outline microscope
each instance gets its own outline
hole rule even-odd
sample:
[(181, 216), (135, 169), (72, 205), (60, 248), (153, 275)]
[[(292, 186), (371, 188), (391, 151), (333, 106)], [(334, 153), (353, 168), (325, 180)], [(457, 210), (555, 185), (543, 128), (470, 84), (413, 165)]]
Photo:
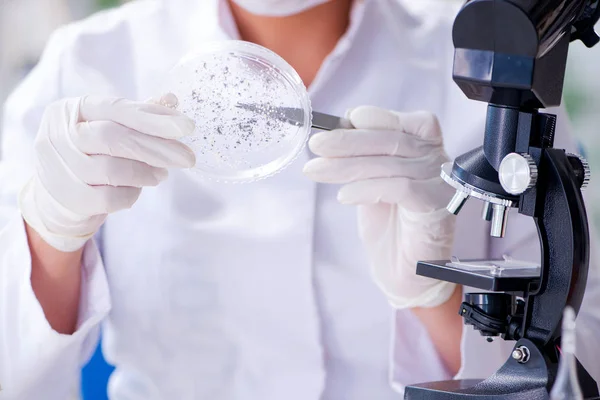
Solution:
[[(541, 248), (541, 265), (534, 265), (508, 260), (443, 260), (418, 262), (417, 274), (478, 289), (486, 292), (467, 294), (459, 312), (465, 322), (490, 340), (496, 337), (516, 341), (513, 352), (503, 366), (492, 376), (483, 380), (458, 380), (422, 384), (406, 387), (406, 400), (446, 400), (465, 399), (548, 400), (559, 362), (562, 312), (567, 305), (579, 312), (586, 285), (589, 262), (589, 227), (581, 190), (589, 181), (589, 167), (583, 158), (553, 147), (557, 116), (538, 111), (561, 103), (569, 43), (579, 39), (589, 48), (600, 41), (593, 28), (600, 17), (600, 0), (470, 0), (465, 3), (455, 19), (452, 35), (455, 49), (453, 78), (468, 98), (488, 103), (483, 145), (442, 166), (442, 178), (457, 190), (447, 209), (456, 215), (470, 197), (483, 201), (483, 218), (491, 223), (491, 237), (505, 236), (509, 208), (517, 208), (519, 213), (533, 218), (537, 226)], [(582, 365), (578, 364), (579, 381), (586, 399), (599, 398), (598, 386)]]

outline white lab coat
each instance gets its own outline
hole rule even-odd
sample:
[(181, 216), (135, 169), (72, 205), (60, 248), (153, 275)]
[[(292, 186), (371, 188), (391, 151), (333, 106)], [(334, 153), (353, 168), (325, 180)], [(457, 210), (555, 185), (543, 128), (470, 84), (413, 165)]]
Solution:
[[(3, 399), (63, 399), (97, 341), (101, 320), (105, 358), (118, 367), (110, 379), (109, 392), (112, 400), (198, 399), (241, 400), (333, 400), (398, 399), (405, 384), (452, 378), (441, 363), (424, 328), (409, 311), (394, 312), (370, 279), (366, 257), (357, 234), (355, 208), (337, 204), (335, 186), (311, 183), (300, 171), (311, 155), (307, 150), (294, 164), (276, 177), (249, 185), (227, 185), (200, 181), (188, 172), (173, 171), (167, 183), (145, 190), (134, 208), (110, 216), (96, 242), (86, 245), (79, 329), (74, 335), (60, 335), (50, 329), (30, 286), (30, 258), (22, 222), (15, 205), (17, 191), (31, 171), (32, 145), (42, 113), (48, 102), (64, 97), (94, 93), (142, 100), (161, 93), (161, 79), (183, 54), (207, 41), (235, 37), (236, 32), (226, 5), (216, 0), (142, 0), (61, 29), (53, 37), (39, 66), (7, 102), (1, 182), (0, 287), (0, 381)], [(481, 144), (485, 105), (466, 100), (451, 80), (452, 47), (449, 34), (454, 8), (442, 5), (424, 14), (413, 14), (393, 0), (357, 1), (349, 31), (325, 63), (310, 90), (314, 109), (340, 115), (349, 107), (370, 104), (403, 111), (426, 109), (438, 114), (444, 129), (448, 153), (452, 157)], [(530, 220), (510, 221), (508, 239), (490, 241), (487, 225), (479, 220), (479, 204), (475, 200), (459, 217), (456, 255), (486, 257), (508, 253), (537, 258), (536, 232)], [(462, 377), (486, 377), (505, 361), (510, 343), (486, 344), (475, 331), (464, 330)], [(597, 348), (600, 314), (588, 305), (580, 324), (590, 349)], [(588, 368), (598, 376), (600, 359), (582, 357)], [(598, 304), (598, 285), (593, 281), (587, 299)]]

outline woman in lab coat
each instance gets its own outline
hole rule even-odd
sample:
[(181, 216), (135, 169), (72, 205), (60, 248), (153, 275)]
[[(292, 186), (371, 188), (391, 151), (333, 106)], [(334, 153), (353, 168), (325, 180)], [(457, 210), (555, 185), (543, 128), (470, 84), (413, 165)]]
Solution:
[[(507, 239), (491, 241), (477, 211), (467, 209), (456, 222), (442, 210), (449, 192), (436, 176), (440, 163), (480, 144), (486, 105), (466, 100), (451, 81), (451, 6), (441, 4), (422, 13), (393, 0), (281, 0), (142, 0), (57, 30), (37, 67), (9, 99), (6, 107), (1, 170), (0, 297), (0, 384), (7, 399), (64, 399), (96, 344), (102, 325), (104, 354), (116, 367), (109, 384), (110, 399), (191, 399), (330, 400), (398, 399), (405, 384), (459, 377), (486, 377), (506, 360), (511, 343), (485, 343), (476, 331), (464, 329), (456, 311), (461, 299), (461, 288), (417, 277), (413, 274), (415, 260), (458, 256), (491, 257), (507, 253), (520, 257), (538, 259), (537, 237), (531, 220), (511, 218)], [(139, 102), (160, 95), (157, 83), (185, 53), (209, 41), (241, 38), (273, 49), (294, 66), (308, 86), (315, 110), (341, 115), (347, 110), (356, 130), (317, 134), (297, 162), (274, 178), (242, 187), (197, 180), (186, 168), (194, 163), (193, 154), (175, 139), (192, 132), (192, 121), (164, 106), (169, 96), (150, 103)], [(600, 365), (592, 350), (599, 346), (598, 332), (600, 316), (589, 304), (598, 303), (597, 267), (594, 263), (580, 320), (582, 362), (598, 377)], [(559, 127), (558, 139), (569, 142), (564, 126)]]

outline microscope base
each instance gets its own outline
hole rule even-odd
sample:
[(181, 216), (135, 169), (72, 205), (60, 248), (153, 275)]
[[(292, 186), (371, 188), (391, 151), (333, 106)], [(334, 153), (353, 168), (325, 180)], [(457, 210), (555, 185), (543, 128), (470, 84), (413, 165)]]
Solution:
[[(478, 384), (482, 380), (458, 380), (454, 381), (444, 381), (406, 387), (405, 400), (549, 400), (549, 393), (543, 388), (509, 394), (471, 393), (467, 392), (467, 389)], [(600, 397), (588, 397), (584, 400), (600, 400)]]
[[(526, 361), (519, 362), (511, 356), (495, 374), (484, 380), (464, 380), (433, 382), (410, 386), (405, 389), (405, 400), (549, 400), (549, 389), (552, 385), (557, 368), (557, 362), (551, 362), (529, 339), (521, 339), (515, 345), (515, 349), (526, 348), (528, 356)], [(579, 363), (580, 382), (585, 400), (599, 399), (597, 384)]]
[(479, 380), (457, 380), (453, 381), (442, 381), (429, 383), (407, 387), (405, 393), (405, 400), (468, 400), (484, 400), (548, 400), (549, 396), (546, 388), (540, 388), (508, 394), (504, 394), (480, 393), (476, 390), (469, 390), (475, 387), (483, 381)]

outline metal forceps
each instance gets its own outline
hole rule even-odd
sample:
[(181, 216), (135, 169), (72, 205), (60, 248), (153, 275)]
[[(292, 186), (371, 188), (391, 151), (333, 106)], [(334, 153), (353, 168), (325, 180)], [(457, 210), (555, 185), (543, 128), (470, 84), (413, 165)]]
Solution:
[[(236, 107), (256, 112), (260, 112), (280, 121), (296, 126), (300, 126), (303, 122), (304, 118), (304, 110), (298, 108), (286, 107), (274, 107), (257, 104), (237, 103)], [(328, 131), (336, 129), (351, 129), (353, 127), (349, 120), (331, 115), (312, 111), (312, 127), (316, 129)]]

